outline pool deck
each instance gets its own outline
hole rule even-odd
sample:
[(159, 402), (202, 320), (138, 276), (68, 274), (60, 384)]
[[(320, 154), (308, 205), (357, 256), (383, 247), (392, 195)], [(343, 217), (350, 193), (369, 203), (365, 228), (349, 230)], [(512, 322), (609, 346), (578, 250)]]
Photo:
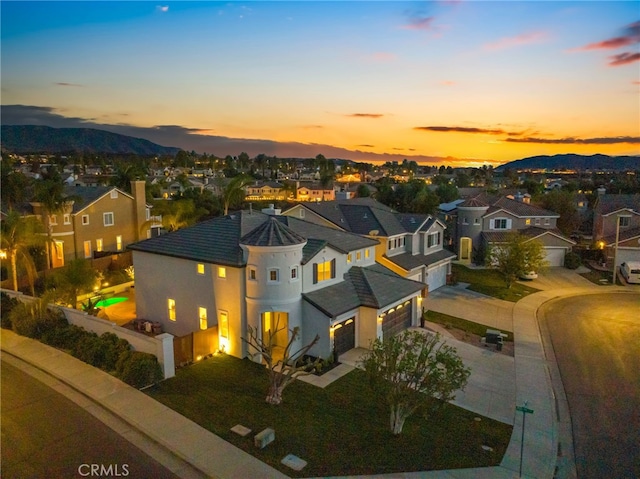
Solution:
[(117, 296), (127, 298), (127, 301), (123, 301), (103, 308), (98, 315), (98, 317), (114, 322), (119, 326), (123, 326), (136, 318), (135, 293), (135, 289), (131, 288), (129, 291), (118, 293)]

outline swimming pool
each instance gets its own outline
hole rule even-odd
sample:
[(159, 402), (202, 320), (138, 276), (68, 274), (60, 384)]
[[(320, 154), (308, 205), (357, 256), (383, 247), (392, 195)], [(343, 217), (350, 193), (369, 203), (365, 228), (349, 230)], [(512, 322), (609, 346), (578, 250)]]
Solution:
[(128, 300), (128, 298), (124, 297), (111, 297), (113, 298), (108, 298), (100, 301), (96, 303), (96, 307), (103, 308), (105, 308)]

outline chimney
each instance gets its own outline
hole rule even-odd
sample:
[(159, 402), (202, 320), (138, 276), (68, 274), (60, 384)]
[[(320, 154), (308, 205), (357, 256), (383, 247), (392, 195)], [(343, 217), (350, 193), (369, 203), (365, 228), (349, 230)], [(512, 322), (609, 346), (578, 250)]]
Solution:
[(604, 195), (606, 193), (606, 189), (602, 186), (600, 186), (597, 190), (598, 197), (599, 196)]
[(135, 218), (136, 229), (135, 236), (136, 240), (138, 241), (146, 238), (146, 233), (144, 236), (141, 231), (143, 224), (147, 221), (146, 210), (146, 193), (145, 186), (146, 182), (143, 180), (133, 180), (131, 183), (131, 190), (134, 198)]

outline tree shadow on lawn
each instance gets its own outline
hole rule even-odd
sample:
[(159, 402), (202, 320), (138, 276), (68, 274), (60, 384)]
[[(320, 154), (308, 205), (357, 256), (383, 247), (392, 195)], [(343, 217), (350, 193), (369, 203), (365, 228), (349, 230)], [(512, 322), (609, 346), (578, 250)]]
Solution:
[[(484, 417), (479, 422), (474, 419), (478, 415), (450, 405), (429, 419), (418, 413), (408, 419), (400, 436), (393, 436), (389, 430), (389, 413), (387, 405), (369, 389), (363, 371), (355, 370), (324, 389), (299, 381), (294, 382), (284, 392), (282, 405), (273, 407), (265, 402), (268, 380), (263, 366), (249, 361), (221, 355), (179, 370), (175, 377), (145, 391), (152, 397), (266, 463), (292, 477), (330, 476), (376, 474), (397, 472), (492, 466), (500, 463), (510, 439), (513, 427)], [(275, 441), (261, 450), (254, 446), (252, 437), (266, 427), (275, 428)], [(284, 466), (279, 462), (288, 454), (294, 454), (309, 463), (305, 468), (298, 472)], [(251, 429), (252, 433), (245, 437), (239, 436), (229, 430), (238, 423)], [(491, 446), (492, 451), (484, 451), (483, 445)]]

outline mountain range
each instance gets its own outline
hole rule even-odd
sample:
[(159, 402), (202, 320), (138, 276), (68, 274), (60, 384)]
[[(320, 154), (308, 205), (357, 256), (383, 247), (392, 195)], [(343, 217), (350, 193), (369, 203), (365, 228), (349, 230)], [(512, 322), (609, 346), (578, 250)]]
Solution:
[(559, 154), (551, 156), (546, 155), (530, 157), (510, 162), (499, 166), (494, 169), (497, 171), (503, 171), (508, 168), (515, 170), (537, 169), (556, 170), (590, 170), (595, 171), (612, 170), (616, 171), (633, 170), (640, 170), (640, 156), (612, 156), (597, 154), (588, 156), (575, 154)]
[[(25, 125), (2, 125), (0, 141), (3, 151), (19, 154), (68, 154), (75, 153), (139, 155), (175, 156), (182, 148), (162, 146), (144, 139), (92, 128), (54, 128), (47, 126)], [(495, 171), (503, 171), (508, 168), (512, 169), (581, 170), (640, 170), (640, 156), (612, 156), (597, 154), (588, 156), (575, 154), (560, 154), (551, 156), (535, 156), (512, 161), (496, 167)]]
[(54, 128), (46, 126), (22, 125), (1, 125), (1, 140), (2, 150), (18, 154), (69, 154), (73, 153), (143, 155), (174, 156), (182, 149), (178, 148), (162, 146), (147, 140), (114, 133), (102, 130), (86, 128)]

